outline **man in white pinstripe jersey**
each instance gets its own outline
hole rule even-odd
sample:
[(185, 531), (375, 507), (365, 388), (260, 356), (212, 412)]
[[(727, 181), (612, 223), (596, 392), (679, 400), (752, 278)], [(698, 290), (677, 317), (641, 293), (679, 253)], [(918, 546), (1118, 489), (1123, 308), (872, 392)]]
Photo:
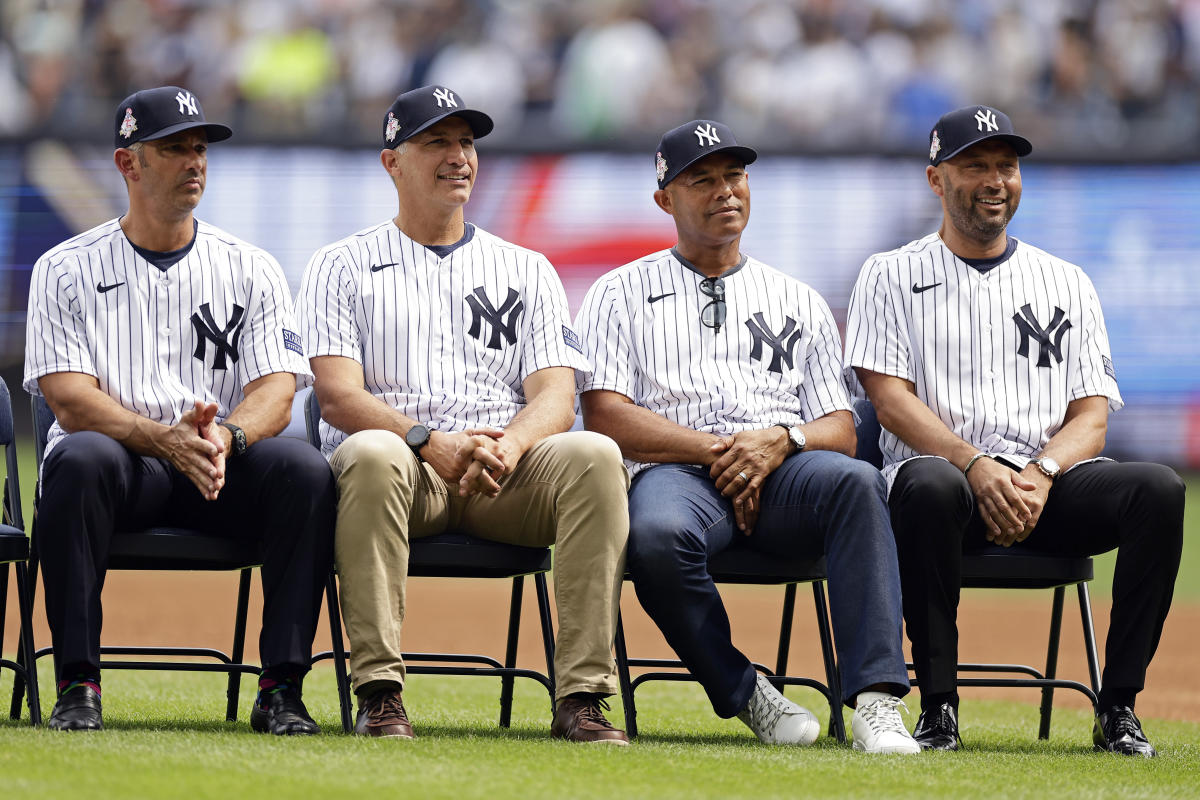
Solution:
[(24, 387), (44, 397), (57, 418), (47, 439), (35, 536), (44, 571), (47, 614), (53, 641), (59, 696), (48, 727), (61, 730), (101, 729), (100, 668), (101, 598), (113, 530), (168, 525), (262, 540), (264, 603), (260, 651), (264, 669), (250, 723), (255, 730), (280, 734), (318, 733), (301, 699), (301, 680), (308, 671), (321, 594), (331, 566), (335, 488), (331, 471), (303, 441), (274, 438), (287, 424), (297, 381), (311, 378), (292, 319), (291, 300), (281, 268), (269, 254), (194, 218), (205, 187), (208, 143), (231, 137), (228, 126), (207, 122), (194, 94), (170, 85), (135, 93), (118, 106), (114, 122), (115, 162), (129, 193), (129, 213), (64, 242), (41, 257), (34, 267), (29, 300)]
[(957, 612), (963, 551), (990, 542), (1049, 553), (1092, 555), (1118, 548), (1105, 667), (1093, 734), (1096, 748), (1132, 755), (1156, 755), (1132, 710), (1168, 612), (1182, 545), (1184, 484), (1171, 469), (1155, 464), (1119, 463), (1101, 457), (1109, 412), (1122, 407), (1101, 309), (1093, 285), (1081, 269), (1006, 234), (1021, 197), (1020, 159), (1033, 149), (1004, 113), (987, 106), (968, 106), (943, 115), (931, 131), (927, 181), (944, 209), (939, 232), (866, 261), (852, 294), (847, 329), (846, 362), (876, 408), (883, 430), (880, 441), (901, 568), (906, 621), (923, 705), (914, 735), (924, 748), (958, 750)]
[(630, 492), (629, 565), (639, 600), (689, 670), (704, 687), (718, 716), (740, 718), (764, 743), (808, 745), (816, 740), (821, 727), (812, 714), (781, 696), (732, 643), (728, 616), (707, 567), (707, 558), (739, 542), (768, 554), (826, 554), (831, 612), (845, 703), (856, 708), (851, 725), (856, 749), (879, 753), (918, 753), (896, 709), (909, 686), (902, 653), (901, 603), (894, 542), (888, 523), (883, 482), (877, 470), (854, 458), (855, 438), (850, 402), (841, 380), (839, 335), (827, 305), (811, 288), (740, 252), (740, 239), (749, 217), (750, 195), (746, 166), (756, 160), (755, 150), (738, 145), (726, 125), (699, 119), (665, 133), (656, 154), (657, 205), (675, 219), (677, 245), (607, 273), (589, 291), (577, 318), (593, 373), (579, 377), (586, 426), (616, 439), (636, 476)]
[(603, 698), (618, 691), (612, 652), (628, 525), (625, 493), (629, 481), (615, 444), (592, 432), (567, 432), (574, 420), (575, 370), (587, 371), (559, 278), (545, 257), (506, 242), (463, 220), (478, 166), (474, 140), (492, 131), (492, 120), (446, 87), (428, 86), (404, 93), (392, 104), (383, 122), (381, 163), (397, 191), (397, 216), (323, 248), (310, 259), (298, 305), (322, 411), (323, 447), (338, 478), (340, 497), (335, 548), (356, 693), (359, 698), (359, 734), (412, 739), (414, 733), (401, 697), (405, 676), (400, 644), (410, 539), (453, 529), (517, 545), (556, 545), (553, 579), (560, 623), (555, 655), (556, 707), (551, 734), (573, 741), (627, 745), (625, 733), (611, 726), (602, 713)]

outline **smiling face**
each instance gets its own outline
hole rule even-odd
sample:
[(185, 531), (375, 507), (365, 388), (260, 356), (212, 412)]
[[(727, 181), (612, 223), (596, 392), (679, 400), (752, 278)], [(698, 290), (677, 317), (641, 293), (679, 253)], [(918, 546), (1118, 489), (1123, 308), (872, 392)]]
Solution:
[[(451, 116), (412, 137), (395, 151), (384, 151), (384, 164), (392, 176), (401, 195), (428, 204), (450, 208), (460, 208), (469, 200), (477, 172), (478, 162), (472, 129), (463, 119)], [(396, 154), (394, 160), (387, 157), (389, 152)]]
[(927, 177), (934, 192), (941, 198), (944, 214), (942, 229), (943, 238), (957, 254), (952, 241), (961, 242), (969, 251), (984, 250), (988, 256), (998, 247), (1003, 250), (1006, 228), (1018, 208), (1022, 189), (1018, 155), (1008, 142), (993, 139), (979, 143), (937, 166), (927, 167)]
[(144, 142), (138, 151), (118, 151), (118, 153), (128, 152), (129, 156), (120, 162), (131, 191), (145, 204), (170, 217), (184, 217), (191, 213), (199, 203), (205, 189), (208, 141), (203, 128), (192, 128), (164, 138)]
[(750, 193), (746, 168), (741, 159), (726, 153), (715, 153), (696, 162), (681, 173), (664, 188), (656, 191), (654, 196), (657, 204), (674, 218), (681, 247), (717, 247), (738, 240), (748, 222), (750, 207)]

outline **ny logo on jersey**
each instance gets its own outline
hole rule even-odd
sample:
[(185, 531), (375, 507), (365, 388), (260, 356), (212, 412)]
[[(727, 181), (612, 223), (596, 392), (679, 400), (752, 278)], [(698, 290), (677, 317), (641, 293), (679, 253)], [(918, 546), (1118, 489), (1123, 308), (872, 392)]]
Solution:
[[(205, 303), (199, 307), (199, 311), (191, 316), (192, 325), (199, 339), (193, 356), (203, 362), (206, 358), (207, 344), (210, 340), (215, 345), (216, 351), (213, 363), (213, 370), (227, 370), (226, 356), (236, 363), (239, 358), (238, 347), (243, 324), (244, 308), (235, 303), (227, 325), (223, 329), (219, 328), (212, 315), (209, 304)], [(232, 341), (229, 341), (229, 333), (233, 333)]]
[(188, 114), (195, 117), (199, 112), (198, 105), (196, 99), (192, 93), (185, 90), (181, 90), (175, 95), (179, 108), (179, 114)]
[(789, 370), (794, 367), (794, 350), (802, 334), (795, 320), (789, 316), (785, 318), (785, 325), (778, 335), (774, 334), (768, 326), (761, 312), (754, 314), (754, 318), (744, 321), (754, 339), (751, 351), (751, 359), (760, 362), (763, 358), (763, 343), (769, 344), (773, 352), (772, 358), (767, 371), (782, 374), (784, 362)]
[(721, 141), (714, 126), (710, 123), (703, 126), (698, 125), (693, 132), (697, 137), (699, 146), (711, 146)]
[(977, 121), (977, 131), (984, 131), (986, 126), (986, 131), (998, 131), (998, 126), (997, 119), (994, 112), (989, 109), (980, 108), (975, 115), (974, 119)]
[[(492, 331), (486, 347), (498, 350), (502, 348), (500, 341), (502, 335), (509, 345), (516, 343), (516, 326), (524, 306), (517, 291), (510, 287), (505, 302), (497, 309), (484, 292), (484, 288), (480, 286), (475, 288), (473, 293), (465, 298), (472, 311), (472, 322), (467, 334), (481, 340), (483, 321), (492, 326)], [(503, 318), (507, 312), (507, 321)]]
[(1013, 319), (1021, 336), (1018, 355), (1029, 358), (1029, 340), (1034, 339), (1039, 343), (1040, 351), (1037, 367), (1049, 368), (1051, 356), (1060, 364), (1063, 360), (1060, 344), (1065, 334), (1072, 326), (1071, 320), (1065, 318), (1065, 311), (1055, 305), (1053, 318), (1045, 329), (1041, 328), (1029, 304), (1025, 304), (1019, 313), (1013, 315)]
[(458, 107), (454, 94), (450, 90), (443, 88), (436, 88), (434, 91), (434, 96), (437, 101), (439, 107)]

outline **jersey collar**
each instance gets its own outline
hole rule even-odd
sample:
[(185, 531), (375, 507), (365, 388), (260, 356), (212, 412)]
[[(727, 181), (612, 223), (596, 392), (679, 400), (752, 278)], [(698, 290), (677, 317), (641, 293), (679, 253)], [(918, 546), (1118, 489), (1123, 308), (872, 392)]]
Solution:
[[(674, 258), (685, 267), (706, 279), (710, 276), (706, 275), (692, 263), (682, 256), (676, 248), (672, 247), (670, 251)], [(748, 256), (742, 253), (739, 263), (718, 277), (726, 280), (745, 266), (748, 260)]]

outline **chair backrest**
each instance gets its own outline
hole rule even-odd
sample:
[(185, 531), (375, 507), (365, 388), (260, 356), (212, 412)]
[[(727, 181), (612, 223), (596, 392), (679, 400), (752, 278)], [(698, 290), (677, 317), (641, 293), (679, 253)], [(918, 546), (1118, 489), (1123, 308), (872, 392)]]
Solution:
[(20, 529), (24, 529), (20, 492), (13, 417), (10, 394), (7, 385), (0, 376), (0, 446), (4, 447), (6, 470), (5, 474), (2, 518), (4, 522)]
[(31, 397), (31, 407), (33, 420), (35, 457), (39, 470), (43, 459), (46, 442), (49, 434), (49, 430), (55, 421), (55, 416), (43, 396), (35, 395)]
[(319, 429), (320, 415), (320, 410), (319, 401), (315, 389), (311, 389), (305, 403), (305, 421), (307, 436), (310, 443), (320, 450), (321, 444)]
[(855, 400), (854, 407), (859, 419), (856, 425), (857, 443), (856, 458), (866, 461), (878, 468), (882, 468), (883, 458), (879, 443), (881, 432), (881, 426), (878, 420), (874, 407), (867, 398)]

